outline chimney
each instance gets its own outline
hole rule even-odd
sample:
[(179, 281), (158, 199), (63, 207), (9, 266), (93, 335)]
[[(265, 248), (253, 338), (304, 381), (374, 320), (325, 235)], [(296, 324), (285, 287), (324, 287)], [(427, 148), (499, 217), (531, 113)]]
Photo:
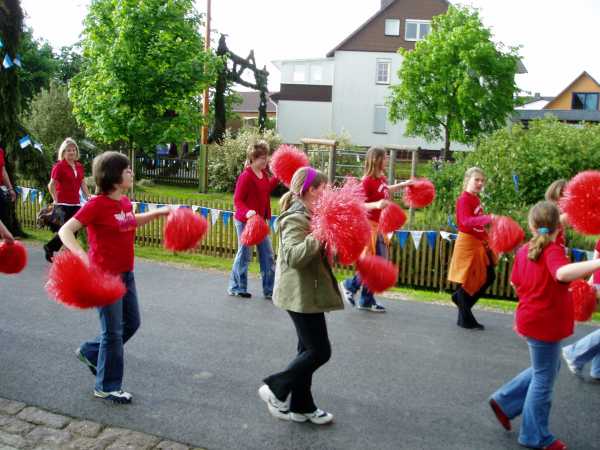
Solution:
[(395, 0), (381, 0), (381, 9), (383, 9), (390, 5), (390, 4), (394, 3)]

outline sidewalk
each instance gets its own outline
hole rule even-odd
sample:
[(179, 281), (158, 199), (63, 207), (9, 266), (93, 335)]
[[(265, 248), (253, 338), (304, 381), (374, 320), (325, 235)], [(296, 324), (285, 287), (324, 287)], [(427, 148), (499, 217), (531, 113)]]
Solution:
[(86, 420), (78, 420), (67, 416), (55, 414), (36, 407), (29, 406), (23, 403), (0, 398), (0, 450), (26, 449), (30, 450), (61, 450), (65, 449), (82, 450), (121, 450), (125, 449), (146, 450), (154, 449), (171, 450), (189, 450), (189, 446), (171, 441), (163, 440), (159, 437), (125, 429), (106, 426), (102, 424)]

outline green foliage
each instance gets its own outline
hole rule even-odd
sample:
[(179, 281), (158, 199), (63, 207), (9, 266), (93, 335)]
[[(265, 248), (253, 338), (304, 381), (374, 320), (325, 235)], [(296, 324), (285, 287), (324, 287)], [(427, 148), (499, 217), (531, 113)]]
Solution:
[(215, 145), (210, 147), (210, 152), (208, 158), (208, 184), (211, 190), (218, 192), (234, 192), (236, 179), (243, 169), (246, 158), (246, 152), (249, 145), (259, 140), (265, 140), (269, 145), (270, 150), (274, 151), (282, 142), (280, 137), (272, 131), (266, 131), (262, 135), (257, 128), (245, 128), (240, 130), (234, 138), (228, 129), (226, 133), (222, 145), (219, 146)]
[(474, 143), (481, 136), (504, 126), (507, 117), (513, 110), (518, 89), (514, 80), (518, 59), (517, 48), (505, 50), (501, 44), (495, 44), (491, 39), (491, 32), (482, 25), (477, 11), (464, 7), (450, 6), (447, 13), (433, 18), (431, 32), (424, 40), (418, 42), (413, 50), (399, 49), (404, 59), (398, 73), (400, 84), (391, 86), (392, 93), (388, 100), (390, 109), (389, 116), (392, 121), (406, 120), (406, 135), (411, 136), (420, 136), (430, 141), (445, 140), (445, 151), (449, 149), (451, 140), (466, 144)]
[(80, 72), (83, 64), (83, 58), (80, 47), (77, 44), (72, 46), (66, 46), (61, 48), (60, 53), (56, 55), (57, 65), (55, 76), (56, 79), (61, 82), (66, 84), (75, 76)]
[(203, 40), (198, 31), (202, 18), (194, 9), (192, 0), (97, 0), (92, 3), (84, 23), (83, 42), (83, 68), (71, 81), (70, 96), (78, 122), (84, 125), (89, 136), (107, 143), (122, 141), (138, 147), (149, 147), (159, 142), (178, 142), (195, 139), (200, 119), (198, 96), (203, 90), (214, 81), (220, 60), (203, 50)]
[[(561, 178), (569, 179), (581, 171), (600, 167), (600, 125), (590, 125), (579, 127), (559, 122), (553, 118), (531, 121), (527, 130), (520, 125), (515, 125), (498, 131), (480, 142), (475, 151), (459, 154), (455, 151), (456, 163), (443, 163), (439, 169), (431, 168), (429, 176), (436, 186), (437, 197), (433, 208), (448, 214), (453, 214), (455, 202), (462, 189), (463, 175), (467, 168), (477, 166), (483, 169), (487, 178), (486, 186), (482, 198), (486, 210), (498, 214), (505, 214), (519, 219), (524, 226), (528, 207), (543, 199), (547, 187), (555, 180)], [(514, 190), (513, 173), (519, 177), (519, 191)]]

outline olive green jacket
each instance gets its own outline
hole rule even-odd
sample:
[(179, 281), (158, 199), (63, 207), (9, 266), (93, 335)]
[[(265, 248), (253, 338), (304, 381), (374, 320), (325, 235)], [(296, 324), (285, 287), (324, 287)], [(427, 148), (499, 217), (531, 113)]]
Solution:
[(278, 255), (275, 274), (275, 282), (273, 300), (274, 304), (283, 309), (300, 313), (319, 313), (343, 309), (344, 307), (337, 281), (334, 276), (320, 243), (310, 233), (310, 214), (301, 201), (296, 201), (278, 218), (278, 233), (280, 238)]

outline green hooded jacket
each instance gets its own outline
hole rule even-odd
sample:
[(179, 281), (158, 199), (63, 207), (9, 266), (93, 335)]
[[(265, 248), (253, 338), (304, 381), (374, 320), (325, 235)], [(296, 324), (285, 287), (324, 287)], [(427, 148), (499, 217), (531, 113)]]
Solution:
[(310, 213), (302, 202), (297, 200), (278, 218), (278, 231), (280, 239), (275, 275), (275, 282), (273, 300), (274, 304), (283, 309), (299, 313), (318, 313), (344, 309), (338, 284), (319, 241), (314, 238), (310, 229)]

